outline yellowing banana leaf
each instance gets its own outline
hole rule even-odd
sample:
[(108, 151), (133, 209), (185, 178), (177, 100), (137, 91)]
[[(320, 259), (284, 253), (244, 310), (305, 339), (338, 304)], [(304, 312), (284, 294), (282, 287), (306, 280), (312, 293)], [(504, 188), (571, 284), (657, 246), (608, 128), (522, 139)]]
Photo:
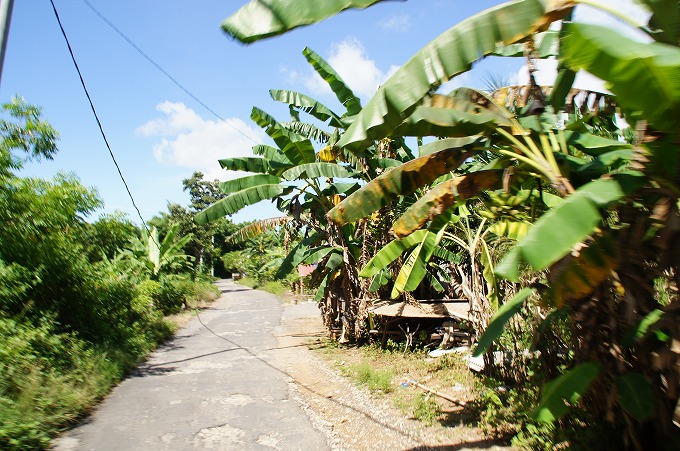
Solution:
[(363, 9), (384, 0), (265, 0), (252, 0), (222, 23), (222, 29), (231, 36), (243, 43), (251, 43), (258, 40), (282, 34), (298, 27), (313, 24), (351, 8)]
[(343, 166), (333, 163), (317, 162), (298, 165), (285, 171), (281, 176), (287, 180), (307, 179), (320, 177), (335, 178), (350, 178), (355, 173), (349, 171)]
[(420, 228), (425, 224), (446, 211), (457, 202), (473, 197), (485, 190), (497, 188), (502, 183), (503, 171), (499, 170), (486, 170), (472, 173), (464, 176), (456, 177), (440, 184), (429, 191), (408, 209), (393, 225), (391, 230), (398, 237), (403, 237)]
[(680, 48), (660, 43), (644, 43), (633, 40), (611, 29), (600, 26), (575, 23), (564, 23), (561, 44), (561, 63), (575, 71), (583, 69), (606, 81), (608, 89), (617, 97), (617, 101), (630, 119), (646, 119), (658, 130), (677, 133), (677, 125), (680, 120)]
[(367, 148), (375, 141), (390, 135), (415, 109), (428, 94), (453, 77), (469, 70), (474, 62), (496, 50), (499, 44), (510, 44), (518, 42), (538, 31), (545, 31), (552, 22), (566, 16), (572, 9), (574, 3), (549, 0), (520, 0), (504, 3), (473, 16), (459, 23), (433, 40), (402, 66), (385, 82), (355, 119), (337, 145), (357, 151)]
[(239, 243), (258, 236), (267, 231), (275, 229), (275, 228), (292, 221), (293, 218), (289, 216), (280, 217), (270, 218), (254, 222), (238, 230), (226, 238), (226, 242), (231, 243)]
[(251, 187), (232, 194), (218, 201), (206, 209), (196, 215), (194, 219), (197, 224), (206, 224), (209, 222), (234, 213), (248, 205), (251, 205), (267, 199), (272, 199), (285, 193), (287, 188), (278, 184), (270, 184)]
[(331, 210), (327, 215), (330, 220), (339, 225), (353, 222), (374, 212), (401, 196), (415, 192), (418, 188), (428, 185), (442, 175), (454, 170), (473, 154), (464, 148), (455, 148), (447, 149), (409, 161), (382, 174), (357, 191)]
[(389, 243), (380, 250), (366, 265), (359, 274), (360, 277), (372, 277), (385, 268), (399, 257), (404, 252), (422, 242), (428, 232), (425, 230), (419, 230), (404, 238), (395, 240)]
[[(309, 48), (304, 48), (303, 54), (307, 60), (321, 77), (330, 87), (335, 94), (340, 103), (344, 105), (347, 113), (343, 116), (353, 116), (359, 113), (362, 108), (360, 100), (346, 84), (333, 68), (321, 57)], [(344, 118), (344, 124), (348, 123), (347, 118)]]
[(550, 290), (555, 303), (558, 308), (572, 300), (581, 300), (590, 295), (598, 286), (609, 278), (618, 265), (618, 252), (612, 240), (604, 235), (580, 250), (578, 256), (569, 255), (553, 267), (549, 274)]
[(247, 176), (227, 181), (220, 183), (219, 187), (222, 192), (226, 194), (230, 194), (249, 188), (256, 186), (270, 184), (277, 184), (281, 182), (281, 178), (266, 174), (257, 174), (255, 175)]

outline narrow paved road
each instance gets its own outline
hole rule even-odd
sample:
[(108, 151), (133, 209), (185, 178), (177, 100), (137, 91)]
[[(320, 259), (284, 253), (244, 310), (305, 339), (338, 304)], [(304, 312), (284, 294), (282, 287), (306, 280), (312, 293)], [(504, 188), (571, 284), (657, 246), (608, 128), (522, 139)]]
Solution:
[(83, 424), (56, 440), (53, 445), (55, 450), (189, 450), (193, 449), (238, 450), (272, 449), (291, 450), (329, 450), (326, 436), (316, 429), (297, 401), (290, 396), (289, 379), (276, 360), (277, 342), (272, 333), (281, 320), (282, 306), (275, 296), (247, 289), (228, 281), (220, 281), (218, 285), (223, 293), (222, 297), (181, 330), (174, 339), (164, 345), (116, 389)]

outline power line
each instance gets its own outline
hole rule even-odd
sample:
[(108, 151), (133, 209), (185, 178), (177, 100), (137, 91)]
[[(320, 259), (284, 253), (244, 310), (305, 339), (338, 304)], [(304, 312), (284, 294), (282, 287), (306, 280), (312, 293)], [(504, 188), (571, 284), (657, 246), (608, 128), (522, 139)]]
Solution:
[(110, 156), (124, 185), (130, 199), (144, 227), (151, 237), (151, 235), (149, 228), (142, 215), (140, 210), (137, 205), (114, 154), (97, 113), (91, 97), (85, 83), (80, 69), (76, 60), (70, 43), (64, 28), (53, 0), (50, 0), (54, 13), (68, 48), (72, 61), (73, 62), (79, 77), (82, 86), (85, 93), (98, 126)]
[(87, 0), (82, 0), (99, 18), (111, 28), (144, 58), (191, 98), (218, 119), (226, 124), (234, 130), (255, 144), (259, 144), (257, 141), (242, 131), (235, 127), (206, 104), (191, 92), (154, 60), (100, 12)]

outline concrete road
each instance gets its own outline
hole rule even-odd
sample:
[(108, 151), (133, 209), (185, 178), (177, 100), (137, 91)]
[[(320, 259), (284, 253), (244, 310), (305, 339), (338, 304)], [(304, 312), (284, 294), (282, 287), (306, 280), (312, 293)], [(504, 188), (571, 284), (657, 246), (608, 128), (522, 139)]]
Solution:
[(220, 281), (218, 285), (223, 293), (222, 297), (181, 330), (175, 338), (161, 347), (129, 377), (121, 383), (90, 417), (79, 426), (53, 442), (53, 448), (60, 451), (71, 450), (189, 450), (193, 449), (240, 450), (270, 449), (291, 450), (329, 450), (328, 438), (314, 426), (297, 401), (291, 398), (290, 379), (277, 361), (277, 342), (271, 332), (280, 322), (282, 311), (280, 301), (273, 295), (248, 289), (228, 281)]

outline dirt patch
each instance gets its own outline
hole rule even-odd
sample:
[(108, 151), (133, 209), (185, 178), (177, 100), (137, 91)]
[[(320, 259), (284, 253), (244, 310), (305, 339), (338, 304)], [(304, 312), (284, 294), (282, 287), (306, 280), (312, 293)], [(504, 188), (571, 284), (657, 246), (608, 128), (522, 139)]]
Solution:
[[(314, 422), (327, 433), (333, 448), (359, 450), (410, 449), (415, 450), (438, 449), (509, 449), (487, 439), (476, 425), (476, 420), (465, 407), (430, 395), (407, 382), (417, 379), (420, 383), (439, 391), (447, 390), (448, 394), (465, 402), (469, 394), (465, 382), (449, 376), (458, 372), (444, 370), (435, 378), (430, 369), (439, 365), (421, 357), (403, 355), (398, 352), (388, 354), (349, 348), (339, 349), (327, 340), (316, 304), (304, 302), (300, 304), (286, 303), (282, 323), (277, 330), (281, 362), (292, 379), (293, 387)], [(371, 390), (357, 384), (356, 372), (366, 368), (368, 381), (374, 374), (378, 385)], [(381, 371), (389, 372), (388, 387), (379, 385)]]

